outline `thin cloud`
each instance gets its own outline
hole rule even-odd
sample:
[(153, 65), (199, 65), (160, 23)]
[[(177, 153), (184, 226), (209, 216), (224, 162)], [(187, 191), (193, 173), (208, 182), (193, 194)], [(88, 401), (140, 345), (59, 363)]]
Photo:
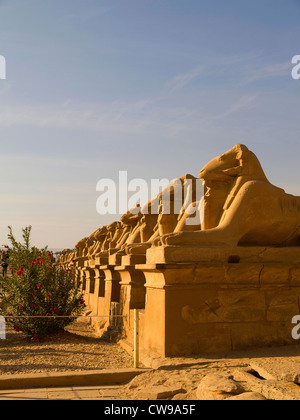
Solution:
[(204, 67), (205, 66), (201, 65), (197, 67), (188, 72), (181, 74), (176, 75), (175, 77), (166, 83), (166, 87), (171, 91), (179, 90), (184, 88), (185, 87), (191, 82), (202, 74), (204, 70)]
[[(25, 105), (16, 105), (12, 106), (0, 105), (0, 127), (6, 127), (25, 126), (43, 128), (55, 128), (73, 130), (79, 129), (96, 132), (97, 134), (113, 136), (136, 135), (142, 135), (150, 126), (167, 130), (163, 133), (168, 136), (167, 131), (170, 124), (170, 117), (177, 113), (176, 107), (166, 107), (159, 114), (153, 103), (145, 101), (139, 101), (134, 103), (118, 102), (111, 103), (91, 104), (79, 104), (66, 103), (62, 105), (43, 105), (39, 104)], [(181, 124), (177, 123), (172, 120), (172, 130)], [(186, 115), (184, 108), (179, 114)]]
[(83, 129), (101, 131), (113, 131), (116, 123), (124, 129), (128, 118), (132, 120), (134, 115), (145, 106), (142, 104), (126, 104), (115, 102), (110, 104), (86, 105), (69, 104), (57, 105), (44, 105), (40, 104), (24, 105), (0, 105), (0, 126), (4, 127), (8, 127), (21, 125), (37, 127), (50, 127), (70, 129)]
[(220, 115), (219, 115), (215, 118), (223, 118), (230, 115), (240, 111), (246, 108), (249, 108), (254, 103), (258, 96), (258, 94), (254, 93), (256, 94), (250, 94), (244, 95), (241, 97), (230, 106), (225, 112)]
[(249, 83), (263, 79), (273, 77), (278, 77), (287, 76), (291, 69), (291, 65), (290, 62), (285, 62), (283, 63), (277, 63), (263, 67), (255, 69), (248, 69), (250, 68), (245, 69), (245, 71), (244, 82)]

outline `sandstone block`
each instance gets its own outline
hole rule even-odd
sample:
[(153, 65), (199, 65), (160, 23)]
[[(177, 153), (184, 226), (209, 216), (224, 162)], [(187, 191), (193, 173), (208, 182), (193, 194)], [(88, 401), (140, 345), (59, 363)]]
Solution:
[(153, 400), (164, 399), (172, 397), (177, 394), (183, 393), (187, 393), (184, 389), (177, 387), (157, 386), (153, 386), (149, 388), (146, 388), (138, 392), (137, 396), (142, 399)]
[(244, 392), (244, 388), (237, 382), (227, 377), (217, 374), (209, 374), (203, 378), (199, 385), (197, 389), (196, 394), (198, 400), (223, 400), (236, 395), (240, 394)]
[(227, 400), (266, 400), (266, 398), (261, 394), (257, 392), (244, 392), (244, 393), (231, 397), (224, 399)]

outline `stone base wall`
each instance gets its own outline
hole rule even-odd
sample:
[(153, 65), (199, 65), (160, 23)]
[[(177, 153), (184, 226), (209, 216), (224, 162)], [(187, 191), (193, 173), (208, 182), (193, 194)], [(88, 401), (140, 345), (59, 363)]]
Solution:
[[(134, 264), (132, 260), (130, 265), (98, 265), (87, 260), (78, 267), (81, 277), (88, 308), (92, 315), (105, 315), (101, 319), (93, 318), (93, 323), (100, 332), (106, 331), (109, 326), (118, 326), (129, 343), (133, 344), (133, 309), (140, 309), (140, 337), (141, 351), (149, 355), (157, 355), (161, 357), (187, 355), (201, 353), (221, 353), (254, 347), (273, 346), (296, 343), (291, 334), (293, 329), (292, 318), (300, 312), (300, 263), (275, 262), (279, 250), (265, 253), (267, 261), (245, 262), (245, 252), (227, 262), (227, 254), (223, 261), (186, 262)], [(121, 316), (117, 323), (111, 315)]]
[(140, 266), (146, 277), (147, 300), (145, 310), (144, 340), (143, 345), (145, 351), (155, 352), (162, 356), (174, 356), (201, 353), (214, 353), (258, 347), (295, 343), (291, 334), (293, 326), (291, 322), (294, 315), (300, 314), (300, 265), (280, 264), (271, 263), (259, 264), (201, 263), (203, 264), (161, 264)]

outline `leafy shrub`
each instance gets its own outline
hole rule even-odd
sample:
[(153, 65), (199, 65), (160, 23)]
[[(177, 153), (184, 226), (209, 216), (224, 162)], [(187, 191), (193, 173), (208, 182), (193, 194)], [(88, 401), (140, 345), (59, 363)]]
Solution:
[(8, 317), (7, 322), (12, 324), (16, 331), (20, 331), (36, 339), (40, 339), (45, 336), (63, 329), (78, 316), (82, 314), (85, 308), (83, 296), (79, 288), (75, 265), (66, 268), (54, 262), (53, 254), (45, 248), (41, 250), (30, 245), (31, 226), (23, 228), (23, 243), (17, 242), (9, 225), (9, 237), (11, 244), (9, 248), (9, 273), (6, 278), (0, 277), (0, 299), (2, 303), (2, 314)]

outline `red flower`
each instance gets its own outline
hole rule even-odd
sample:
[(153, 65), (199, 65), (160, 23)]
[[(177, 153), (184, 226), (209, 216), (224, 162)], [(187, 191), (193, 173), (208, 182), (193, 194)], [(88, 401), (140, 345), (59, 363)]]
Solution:
[(18, 326), (14, 325), (13, 327), (17, 333), (18, 331), (19, 333), (20, 329)]
[(37, 288), (39, 289), (43, 286), (41, 284), (37, 284)]
[(23, 275), (23, 271), (24, 267), (22, 265), (16, 273), (18, 275)]
[(20, 310), (23, 310), (23, 306), (20, 306)]
[(50, 294), (48, 293), (46, 293), (45, 297), (48, 298), (50, 298)]
[(56, 313), (57, 312), (57, 308), (54, 308), (52, 311), (52, 313)]
[(85, 300), (83, 299), (81, 299), (80, 302), (81, 304), (85, 304)]

